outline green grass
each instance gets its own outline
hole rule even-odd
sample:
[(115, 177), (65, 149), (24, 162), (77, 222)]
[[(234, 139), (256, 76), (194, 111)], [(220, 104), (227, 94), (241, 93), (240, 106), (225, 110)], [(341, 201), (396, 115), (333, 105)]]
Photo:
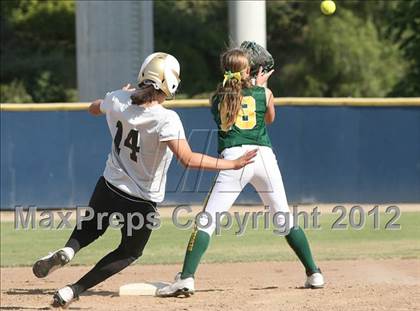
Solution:
[[(381, 214), (381, 225), (379, 230), (373, 230), (372, 218), (368, 217), (366, 226), (361, 230), (331, 230), (331, 225), (336, 219), (338, 215), (321, 215), (321, 230), (306, 229), (306, 233), (310, 241), (313, 252), (317, 260), (334, 260), (364, 258), (420, 258), (420, 212), (403, 212), (397, 222), (402, 225), (400, 230), (384, 230), (384, 224), (390, 219), (391, 215)], [(203, 262), (235, 262), (258, 261), (280, 261), (295, 260), (295, 256), (286, 243), (284, 238), (275, 234), (270, 230), (253, 230), (249, 227), (244, 235), (239, 237), (234, 234), (236, 227), (234, 226), (231, 230), (222, 232), (222, 236), (213, 237), (211, 244), (204, 258)], [(1, 234), (1, 266), (23, 266), (32, 265), (33, 261), (51, 251), (62, 247), (71, 233), (71, 229), (61, 230), (48, 230), (44, 229), (28, 230), (14, 230), (12, 222), (4, 222), (0, 224)], [(160, 229), (154, 232), (144, 252), (143, 256), (137, 263), (150, 264), (166, 264), (182, 262), (186, 245), (192, 230), (179, 230), (172, 224), (171, 219), (164, 218)], [(86, 248), (80, 251), (72, 264), (90, 265), (96, 262), (103, 256), (118, 245), (120, 238), (119, 230), (109, 228), (105, 235)]]

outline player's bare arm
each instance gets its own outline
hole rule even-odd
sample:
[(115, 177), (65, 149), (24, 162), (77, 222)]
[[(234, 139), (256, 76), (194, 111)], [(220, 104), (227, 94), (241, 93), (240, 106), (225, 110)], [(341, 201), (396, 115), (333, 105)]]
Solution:
[(178, 140), (171, 140), (167, 142), (168, 146), (178, 159), (185, 167), (192, 168), (211, 170), (239, 169), (253, 162), (253, 158), (257, 155), (257, 149), (252, 150), (247, 152), (243, 155), (235, 160), (226, 160), (212, 157), (204, 154), (193, 152), (190, 147), (188, 143), (185, 139), (180, 139)]
[(271, 90), (267, 88), (265, 88), (267, 103), (267, 109), (265, 113), (265, 122), (266, 124), (270, 124), (274, 122), (275, 118), (275, 113), (274, 98), (273, 94)]
[(267, 110), (265, 116), (265, 122), (266, 124), (270, 124), (274, 122), (275, 116), (274, 97), (272, 91), (266, 87), (265, 86), (268, 81), (268, 80), (275, 70), (273, 69), (268, 72), (263, 72), (263, 67), (261, 66), (256, 77), (256, 86), (260, 86), (265, 88), (267, 103)]

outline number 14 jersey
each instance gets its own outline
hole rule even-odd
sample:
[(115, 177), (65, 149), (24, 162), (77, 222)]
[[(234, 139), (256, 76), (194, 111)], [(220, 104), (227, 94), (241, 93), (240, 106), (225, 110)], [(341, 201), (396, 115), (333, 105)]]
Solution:
[(149, 107), (144, 107), (132, 104), (130, 97), (133, 92), (118, 90), (107, 94), (100, 107), (102, 112), (106, 114), (107, 121), (113, 142), (111, 151), (108, 157), (103, 175), (106, 180), (124, 192), (133, 196), (160, 203), (164, 198), (166, 182), (166, 176), (173, 154), (165, 142), (170, 140), (185, 139), (185, 133), (180, 119), (176, 112), (165, 108), (159, 104)]
[(234, 124), (229, 128), (225, 125), (226, 121), (225, 113), (221, 107), (221, 98), (217, 95), (212, 98), (212, 108), (211, 108), (214, 119), (219, 129), (218, 136), (218, 152), (220, 153), (226, 148), (243, 145), (258, 145), (272, 147), (267, 131), (265, 120), (265, 113), (267, 109), (267, 104), (265, 88), (257, 86), (253, 86), (253, 87), (241, 90), (243, 97), (240, 110)]

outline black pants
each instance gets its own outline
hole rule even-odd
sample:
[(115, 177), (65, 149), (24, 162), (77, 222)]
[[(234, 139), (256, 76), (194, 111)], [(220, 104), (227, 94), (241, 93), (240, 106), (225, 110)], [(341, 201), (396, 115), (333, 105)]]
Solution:
[[(75, 228), (65, 246), (74, 249), (75, 253), (81, 249), (94, 241), (106, 231), (109, 225), (110, 215), (115, 212), (123, 214), (124, 223), (121, 229), (121, 241), (118, 247), (104, 257), (86, 274), (77, 282), (71, 286), (76, 296), (122, 270), (141, 256), (151, 234), (152, 218), (147, 214), (156, 212), (156, 203), (131, 196), (121, 191), (106, 181), (102, 176), (98, 181), (90, 201), (89, 206), (94, 210), (94, 215), (92, 219), (83, 221), (80, 229)], [(139, 226), (142, 217), (144, 223), (140, 229), (129, 228), (128, 220), (130, 217), (133, 227)], [(87, 212), (84, 216), (88, 216)]]

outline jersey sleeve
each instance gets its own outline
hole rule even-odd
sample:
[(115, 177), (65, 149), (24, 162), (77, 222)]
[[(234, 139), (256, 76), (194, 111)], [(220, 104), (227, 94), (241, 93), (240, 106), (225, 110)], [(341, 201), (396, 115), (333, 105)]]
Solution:
[(112, 104), (112, 99), (111, 92), (108, 92), (105, 96), (105, 97), (101, 104), (100, 103), (100, 108), (101, 112), (105, 114), (109, 111)]
[(185, 139), (185, 134), (183, 126), (181, 121), (178, 115), (175, 111), (170, 111), (172, 112), (168, 114), (159, 130), (159, 141), (167, 141), (181, 139)]

